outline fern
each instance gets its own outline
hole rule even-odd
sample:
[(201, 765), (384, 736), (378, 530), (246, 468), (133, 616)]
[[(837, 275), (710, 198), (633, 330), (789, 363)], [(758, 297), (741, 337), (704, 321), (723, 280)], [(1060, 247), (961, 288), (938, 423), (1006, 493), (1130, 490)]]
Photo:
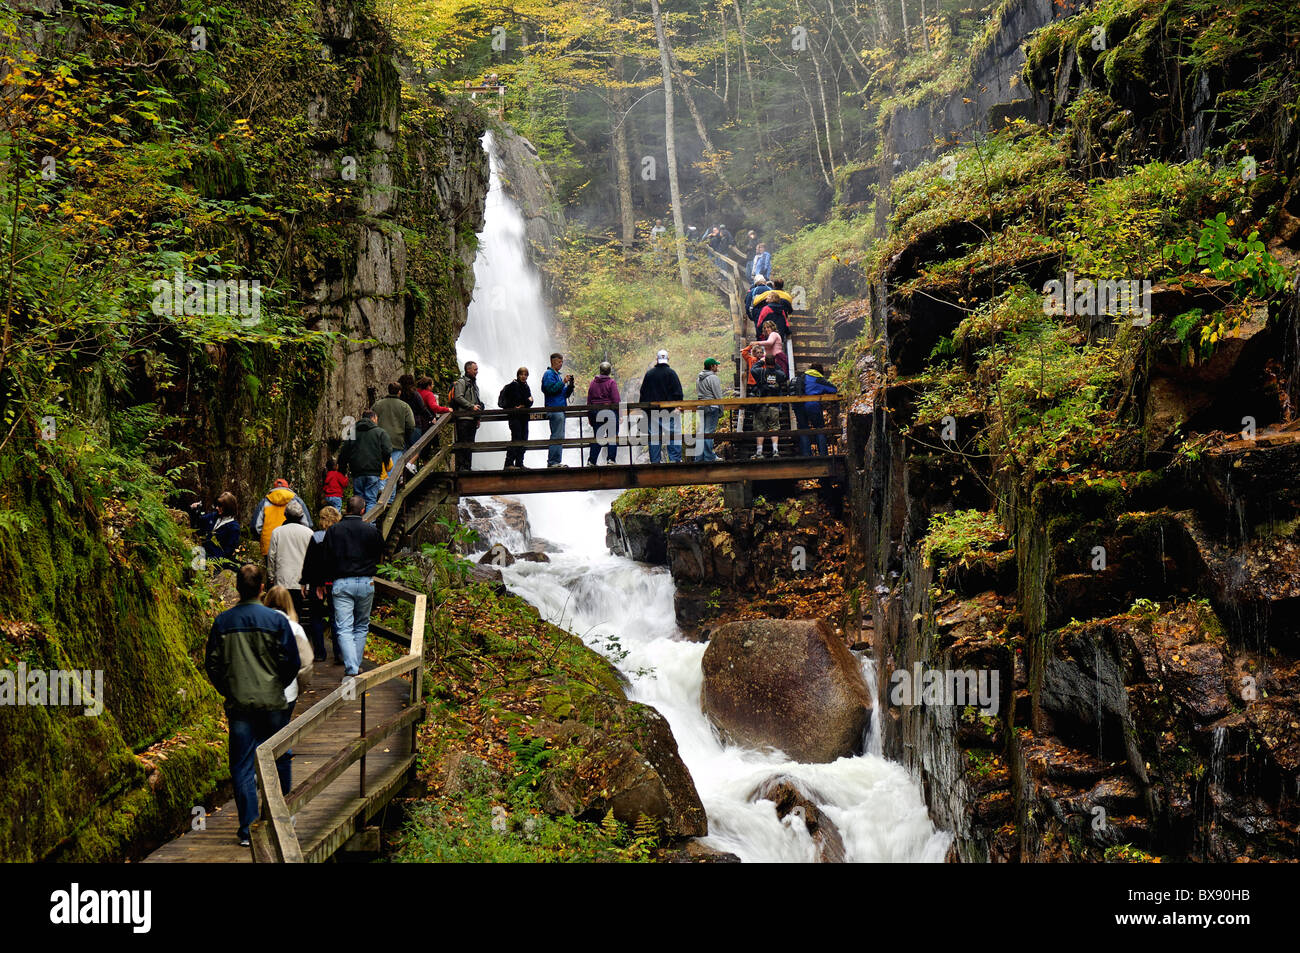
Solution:
[(512, 730), (508, 735), (507, 746), (519, 765), (519, 770), (510, 785), (511, 793), (534, 789), (544, 776), (547, 762), (551, 759), (552, 752), (546, 749), (546, 738), (521, 738)]
[(616, 842), (620, 839), (622, 832), (622, 827), (613, 814), (612, 808), (609, 808), (601, 820), (601, 829), (605, 836), (612, 842)]
[(15, 534), (23, 534), (29, 532), (33, 527), (31, 520), (23, 513), (18, 510), (0, 510), (0, 530)]

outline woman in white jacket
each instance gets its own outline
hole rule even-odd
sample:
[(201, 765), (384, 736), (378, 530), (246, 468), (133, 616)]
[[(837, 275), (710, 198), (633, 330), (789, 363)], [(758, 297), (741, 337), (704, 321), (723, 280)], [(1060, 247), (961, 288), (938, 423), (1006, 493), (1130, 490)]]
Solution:
[(299, 622), (289, 590), (282, 585), (276, 585), (265, 592), (262, 598), (263, 605), (280, 612), (288, 619), (299, 651), (300, 667), (296, 677), (285, 689), (285, 700), (291, 710), (294, 705), (300, 691), (299, 680), (305, 678), (312, 671), (314, 655), (311, 645), (303, 628)]

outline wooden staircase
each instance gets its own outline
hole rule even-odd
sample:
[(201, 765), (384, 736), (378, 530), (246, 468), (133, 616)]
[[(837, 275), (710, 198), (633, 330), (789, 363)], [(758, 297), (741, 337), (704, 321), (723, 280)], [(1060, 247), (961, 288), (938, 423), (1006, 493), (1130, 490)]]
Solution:
[(814, 315), (807, 311), (794, 311), (789, 318), (794, 359), (793, 371), (798, 372), (805, 370), (813, 363), (820, 363), (828, 373), (833, 365), (838, 362), (841, 348), (833, 343), (830, 331), (821, 324)]

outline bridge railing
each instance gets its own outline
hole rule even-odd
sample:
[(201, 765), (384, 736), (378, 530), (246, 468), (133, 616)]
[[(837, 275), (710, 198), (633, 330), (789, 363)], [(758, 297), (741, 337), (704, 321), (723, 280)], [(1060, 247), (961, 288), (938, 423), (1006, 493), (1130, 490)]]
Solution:
[[(446, 470), (445, 465), (452, 451), (453, 413), (443, 413), (432, 425), (393, 465), (388, 478), (374, 506), (367, 510), (365, 518), (379, 526), (386, 540), (399, 514), (403, 501), (435, 474)], [(408, 464), (416, 464), (417, 470), (412, 474), (406, 469)]]
[[(413, 764), (418, 726), (423, 717), (424, 631), (428, 597), (398, 584), (375, 578), (375, 600), (406, 602), (412, 605), (412, 621), (409, 636), (372, 624), (371, 633), (406, 648), (405, 656), (358, 675), (341, 685), (256, 748), (255, 771), (262, 803), (260, 819), (251, 828), (254, 862), (299, 863), (320, 858), (305, 854), (292, 818), (341, 777), (353, 764), (360, 763), (358, 797), (366, 798), (366, 755), (372, 748), (409, 730), (409, 762)], [(287, 795), (281, 792), (275, 760), (304, 739), (321, 730), (333, 714), (359, 704), (359, 715), (355, 735), (341, 744), (336, 753), (298, 781)], [(409, 675), (410, 683), (407, 705), (379, 725), (367, 725), (366, 696), (380, 686)], [(314, 833), (316, 842), (345, 831)], [(353, 822), (350, 815), (341, 824)]]
[[(496, 452), (512, 449), (535, 450), (553, 446), (570, 447), (610, 446), (621, 447), (648, 447), (652, 439), (662, 443), (652, 415), (672, 414), (679, 417), (676, 429), (685, 456), (699, 457), (705, 438), (721, 445), (774, 437), (787, 438), (787, 449), (794, 450), (798, 446), (795, 437), (826, 438), (828, 453), (836, 453), (841, 431), (838, 410), (843, 398), (837, 394), (820, 395), (794, 395), (652, 402), (628, 402), (617, 404), (571, 405), (561, 408), (530, 408), (526, 410), (486, 410), (478, 413), (456, 412), (455, 417), (483, 422), (515, 419), (546, 420), (555, 412), (579, 421), (579, 436), (511, 441), (457, 441), (452, 448), (460, 454)], [(788, 428), (758, 431), (753, 429), (753, 410), (762, 405), (779, 405)], [(820, 427), (799, 427), (795, 406), (805, 409), (823, 408), (825, 423)], [(704, 434), (702, 411), (710, 405), (722, 408), (718, 430)], [(614, 433), (608, 413), (612, 410), (617, 415), (618, 431)], [(588, 416), (594, 412), (598, 415), (594, 428)], [(587, 465), (587, 455), (581, 455), (582, 465)]]

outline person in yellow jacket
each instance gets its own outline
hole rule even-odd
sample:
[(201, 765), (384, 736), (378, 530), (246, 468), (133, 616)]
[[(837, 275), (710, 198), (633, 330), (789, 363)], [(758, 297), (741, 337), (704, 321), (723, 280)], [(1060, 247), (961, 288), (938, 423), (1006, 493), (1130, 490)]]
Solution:
[(306, 505), (296, 493), (292, 490), (288, 481), (283, 479), (277, 479), (261, 503), (254, 521), (254, 528), (260, 538), (262, 556), (266, 557), (269, 551), (272, 532), (285, 521), (285, 507), (292, 501), (297, 500), (303, 511), (303, 519), (306, 526), (312, 527), (310, 512)]

